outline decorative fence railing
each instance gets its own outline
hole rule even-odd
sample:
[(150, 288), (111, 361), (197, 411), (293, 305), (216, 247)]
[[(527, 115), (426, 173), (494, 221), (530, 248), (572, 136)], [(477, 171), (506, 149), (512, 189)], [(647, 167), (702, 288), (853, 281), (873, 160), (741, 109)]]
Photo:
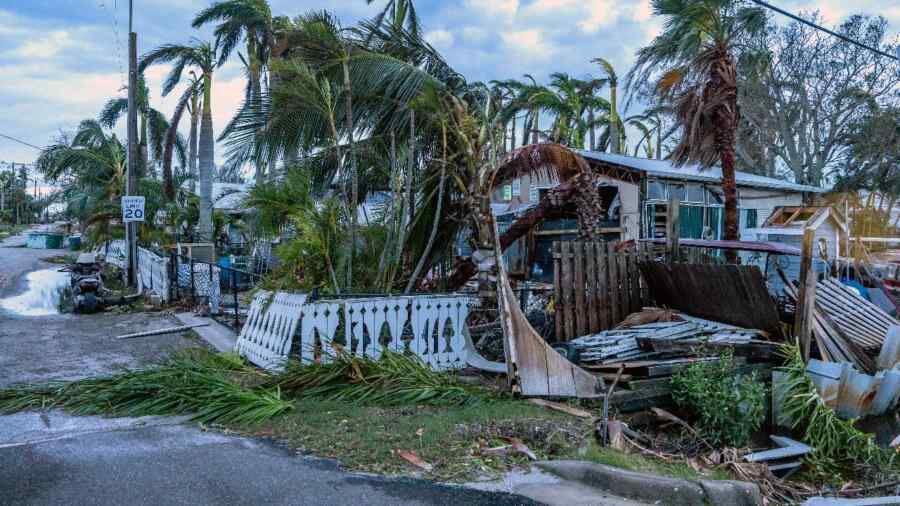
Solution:
[(340, 351), (359, 357), (378, 358), (385, 350), (416, 355), (435, 369), (444, 370), (465, 367), (472, 351), (471, 342), (465, 333), (465, 327), (470, 308), (478, 304), (478, 298), (461, 295), (436, 295), (402, 296), (308, 302), (306, 295), (260, 292), (253, 301), (247, 321), (241, 331), (235, 350), (262, 367), (279, 369), (293, 352), (303, 362), (327, 361)]
[(556, 335), (558, 340), (563, 341), (613, 328), (631, 313), (640, 310), (648, 298), (646, 285), (641, 278), (641, 273), (638, 263), (640, 255), (633, 251), (616, 252), (613, 243), (595, 242), (566, 241), (553, 244), (554, 272), (555, 314)]
[[(171, 300), (170, 280), (170, 259), (165, 256), (160, 255), (148, 249), (139, 247), (137, 256), (138, 272), (137, 280), (141, 292), (154, 294), (160, 297), (162, 301), (167, 302)], [(124, 240), (112, 240), (97, 248), (97, 252), (104, 254), (107, 262), (111, 263), (123, 269), (127, 266), (126, 244)]]

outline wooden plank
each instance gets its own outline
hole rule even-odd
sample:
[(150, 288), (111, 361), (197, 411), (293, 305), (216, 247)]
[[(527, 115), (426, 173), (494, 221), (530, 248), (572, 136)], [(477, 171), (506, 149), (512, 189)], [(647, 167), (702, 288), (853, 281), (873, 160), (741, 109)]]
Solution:
[(573, 251), (574, 269), (574, 310), (576, 321), (576, 330), (577, 336), (583, 336), (589, 333), (588, 321), (585, 292), (586, 288), (584, 273), (584, 242), (572, 242)]
[(630, 301), (628, 274), (625, 253), (618, 253), (616, 256), (616, 262), (619, 273), (619, 290), (618, 297), (620, 308), (620, 320), (615, 322), (616, 326), (627, 317), (630, 313), (629, 309)]
[(560, 242), (555, 241), (552, 246), (553, 250), (554, 278), (555, 322), (555, 335), (558, 342), (564, 340), (564, 334), (563, 323), (564, 319), (563, 302), (563, 295), (561, 283), (561, 269), (562, 259)]
[(628, 263), (629, 277), (631, 285), (630, 293), (631, 295), (631, 313), (641, 311), (643, 305), (643, 301), (641, 296), (640, 277), (640, 270), (638, 265), (637, 256), (635, 253), (629, 253), (628, 258)]
[(609, 243), (607, 246), (607, 253), (606, 258), (608, 277), (608, 302), (610, 309), (610, 317), (609, 328), (613, 327), (622, 321), (618, 295), (618, 289), (619, 285), (618, 278), (618, 269), (616, 261), (615, 253), (613, 244)]
[(588, 314), (588, 333), (593, 334), (600, 331), (600, 321), (599, 306), (597, 302), (597, 290), (598, 286), (596, 272), (596, 254), (594, 242), (584, 242), (585, 270), (586, 310)]
[(599, 315), (600, 331), (610, 329), (610, 310), (608, 280), (607, 248), (605, 243), (598, 242), (594, 244), (594, 257), (597, 281), (596, 296), (597, 308)]
[(562, 314), (564, 327), (564, 332), (563, 341), (569, 341), (575, 337), (573, 298), (572, 296), (573, 290), (572, 256), (571, 251), (571, 242), (563, 241), (561, 245), (562, 275), (561, 284), (563, 296)]

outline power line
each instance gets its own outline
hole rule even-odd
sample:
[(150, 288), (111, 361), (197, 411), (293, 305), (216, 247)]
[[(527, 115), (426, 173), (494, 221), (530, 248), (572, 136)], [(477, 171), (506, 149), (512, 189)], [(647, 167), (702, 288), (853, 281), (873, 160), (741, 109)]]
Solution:
[(900, 61), (900, 56), (892, 55), (879, 49), (860, 42), (852, 38), (821, 26), (761, 0), (750, 0), (754, 3), (777, 12), (799, 22), (807, 25), (816, 29), (827, 33), (844, 41), (874, 52), (882, 56), (895, 60)]
[(27, 142), (8, 135), (1, 133), (0, 132), (0, 137), (2, 137), (13, 141), (38, 150), (43, 150), (44, 148), (35, 145)]

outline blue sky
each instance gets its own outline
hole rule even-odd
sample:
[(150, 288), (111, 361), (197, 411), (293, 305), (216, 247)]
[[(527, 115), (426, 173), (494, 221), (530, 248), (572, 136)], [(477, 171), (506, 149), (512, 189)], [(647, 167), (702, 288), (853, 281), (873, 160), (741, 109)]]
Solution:
[[(48, 144), (61, 131), (71, 131), (82, 118), (95, 117), (106, 100), (122, 93), (127, 67), (127, 0), (7, 0), (0, 5), (0, 132), (40, 146)], [(662, 23), (651, 15), (649, 0), (418, 0), (416, 4), (430, 42), (444, 54), (450, 63), (470, 80), (517, 78), (528, 72), (543, 81), (550, 72), (561, 71), (579, 77), (600, 72), (589, 60), (600, 55), (612, 61), (622, 76), (627, 72), (636, 50), (657, 35)], [(210, 30), (198, 32), (190, 28), (190, 19), (210, 0), (135, 0), (135, 28), (139, 35), (139, 54), (166, 42), (186, 42), (192, 37), (208, 38)], [(888, 18), (893, 36), (900, 32), (900, 1), (862, 0), (772, 0), (777, 6), (796, 12), (818, 9), (829, 24), (835, 24), (850, 13), (881, 14)], [(336, 13), (346, 26), (377, 13), (382, 3), (377, 0), (369, 7), (364, 0), (270, 0), (274, 14), (293, 16), (309, 10), (326, 8)], [(215, 129), (222, 128), (241, 101), (244, 84), (238, 65), (233, 61), (218, 72), (213, 101)], [(175, 97), (161, 98), (158, 89), (167, 68), (160, 67), (147, 70), (153, 105), (168, 115), (174, 106)], [(35, 158), (35, 150), (0, 137), (0, 161), (29, 162)]]

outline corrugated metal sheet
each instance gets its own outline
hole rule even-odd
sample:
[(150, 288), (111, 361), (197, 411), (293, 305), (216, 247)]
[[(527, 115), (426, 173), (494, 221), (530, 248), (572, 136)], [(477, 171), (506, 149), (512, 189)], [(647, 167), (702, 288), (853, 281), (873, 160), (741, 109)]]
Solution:
[(838, 415), (846, 419), (853, 419), (883, 414), (896, 406), (900, 395), (900, 371), (893, 369), (870, 375), (858, 372), (847, 363), (833, 363), (810, 359), (807, 365), (807, 373), (826, 405), (833, 408)]

